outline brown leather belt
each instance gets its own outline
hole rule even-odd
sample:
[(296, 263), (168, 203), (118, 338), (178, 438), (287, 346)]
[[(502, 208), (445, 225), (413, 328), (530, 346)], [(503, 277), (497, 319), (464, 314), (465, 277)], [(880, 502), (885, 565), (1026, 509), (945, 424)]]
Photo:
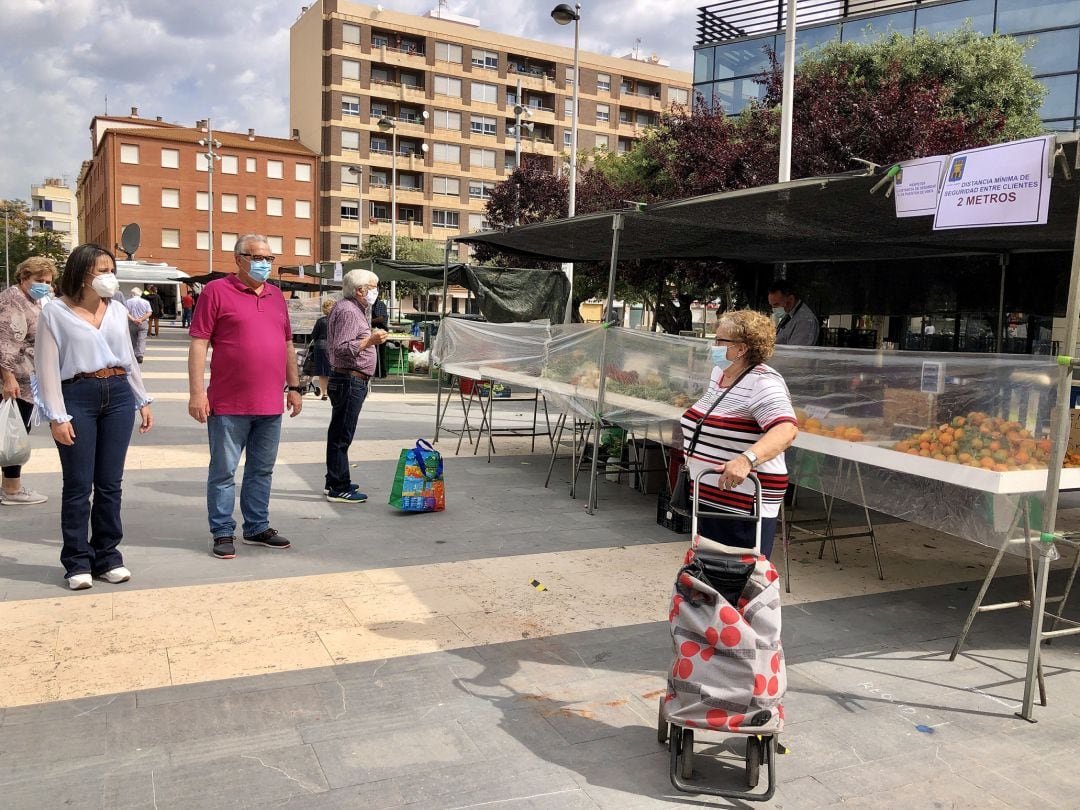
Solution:
[(101, 379), (116, 376), (123, 376), (127, 373), (125, 369), (121, 367), (109, 367), (90, 372), (83, 372), (74, 374), (71, 380), (92, 378)]
[(357, 370), (338, 368), (332, 368), (333, 372), (352, 376), (362, 381), (368, 381), (371, 379), (372, 375)]

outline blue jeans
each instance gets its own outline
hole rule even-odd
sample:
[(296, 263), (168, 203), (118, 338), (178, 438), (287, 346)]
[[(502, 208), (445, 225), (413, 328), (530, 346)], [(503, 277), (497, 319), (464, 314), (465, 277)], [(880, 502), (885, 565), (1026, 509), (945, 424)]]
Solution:
[(69, 446), (57, 444), (63, 475), (61, 515), (62, 546), (61, 561), (68, 577), (84, 573), (99, 575), (124, 564), (118, 547), (123, 535), (121, 520), (121, 485), (127, 451), (133, 429), (136, 402), (128, 380), (123, 375), (100, 379), (90, 378), (62, 382), (62, 391), (75, 435), (74, 445)]
[(333, 409), (327, 433), (326, 465), (327, 469), (325, 484), (331, 493), (346, 491), (351, 483), (349, 469), (348, 451), (353, 440), (358, 419), (368, 392), (368, 382), (349, 375), (333, 372), (328, 381), (328, 395)]
[(208, 431), (211, 456), (207, 484), (207, 505), (211, 537), (235, 536), (236, 524), (233, 515), (235, 500), (235, 476), (241, 453), (246, 451), (245, 466), (240, 497), (244, 537), (250, 537), (259, 534), (269, 528), (269, 505), (273, 469), (276, 462), (281, 426), (281, 416), (220, 415), (212, 414), (208, 420)]

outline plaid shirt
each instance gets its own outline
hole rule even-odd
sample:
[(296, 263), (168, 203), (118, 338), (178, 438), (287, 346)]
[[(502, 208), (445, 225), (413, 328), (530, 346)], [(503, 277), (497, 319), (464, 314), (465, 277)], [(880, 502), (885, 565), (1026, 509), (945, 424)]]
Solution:
[(332, 369), (353, 370), (374, 376), (376, 368), (376, 348), (372, 346), (361, 349), (359, 344), (372, 333), (366, 308), (354, 298), (343, 298), (333, 306), (328, 318), (327, 355)]

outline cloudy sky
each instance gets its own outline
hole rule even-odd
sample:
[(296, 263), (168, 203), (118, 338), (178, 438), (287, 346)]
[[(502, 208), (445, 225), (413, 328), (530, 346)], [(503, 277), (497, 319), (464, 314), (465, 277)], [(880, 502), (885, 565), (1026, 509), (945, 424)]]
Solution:
[[(107, 112), (126, 115), (134, 105), (142, 115), (190, 125), (210, 115), (216, 127), (283, 137), (288, 135), (288, 74), (289, 28), (300, 12), (301, 0), (0, 0), (0, 151), (0, 198), (29, 198), (30, 186), (46, 177), (65, 177), (73, 187), (82, 161), (91, 158), (88, 124), (94, 115)], [(643, 53), (657, 53), (680, 69), (690, 71), (696, 10), (705, 0), (582, 0), (582, 49), (620, 55), (631, 51), (639, 37)], [(556, 0), (450, 0), (448, 11), (479, 18), (483, 28), (572, 46), (572, 27), (555, 25), (548, 15)], [(383, 0), (383, 7), (420, 15), (437, 5), (436, 0)]]

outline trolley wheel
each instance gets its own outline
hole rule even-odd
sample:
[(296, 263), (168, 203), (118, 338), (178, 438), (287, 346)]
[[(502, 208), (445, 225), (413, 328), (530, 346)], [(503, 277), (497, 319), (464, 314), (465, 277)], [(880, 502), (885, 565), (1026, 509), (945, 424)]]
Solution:
[(692, 730), (688, 729), (682, 729), (681, 757), (681, 765), (680, 774), (683, 779), (692, 779), (694, 759), (694, 734)]
[(745, 772), (747, 785), (751, 790), (758, 786), (760, 778), (760, 770), (764, 757), (764, 743), (762, 739), (756, 736), (749, 736), (747, 740), (745, 758)]
[(657, 735), (658, 743), (662, 745), (668, 742), (669, 735), (669, 725), (664, 718), (663, 709), (664, 698), (660, 698), (658, 713)]

